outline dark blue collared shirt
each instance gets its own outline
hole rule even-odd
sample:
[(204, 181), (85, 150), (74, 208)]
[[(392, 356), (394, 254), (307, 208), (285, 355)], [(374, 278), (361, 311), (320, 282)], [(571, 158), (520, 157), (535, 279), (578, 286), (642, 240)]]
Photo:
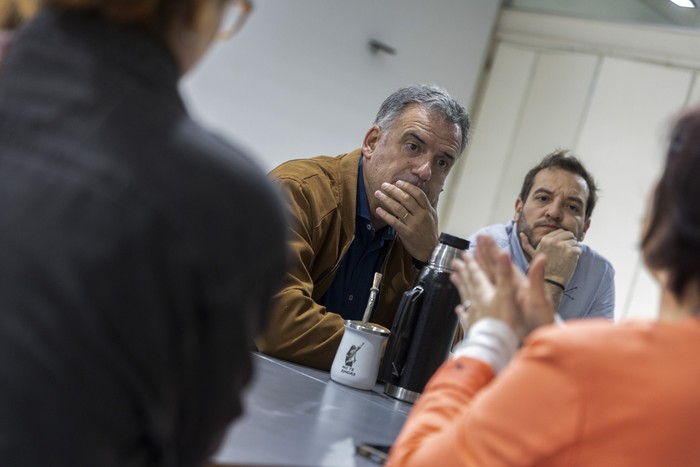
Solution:
[(319, 301), (321, 305), (325, 306), (329, 311), (340, 314), (344, 319), (357, 320), (362, 319), (367, 303), (374, 273), (381, 270), (389, 242), (395, 238), (395, 230), (388, 225), (377, 232), (372, 226), (362, 172), (362, 157), (359, 162), (356, 204), (356, 220), (355, 237), (341, 262), (337, 273), (329, 289)]

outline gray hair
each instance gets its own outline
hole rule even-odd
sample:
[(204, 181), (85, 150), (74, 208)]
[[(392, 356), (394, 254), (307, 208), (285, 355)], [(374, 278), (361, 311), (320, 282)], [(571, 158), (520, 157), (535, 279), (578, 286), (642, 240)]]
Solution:
[(401, 88), (391, 94), (382, 104), (373, 123), (383, 129), (389, 129), (398, 117), (409, 104), (416, 104), (426, 107), (430, 110), (439, 114), (449, 122), (458, 125), (461, 131), (461, 140), (460, 155), (468, 143), (468, 134), (470, 122), (468, 113), (465, 108), (449, 95), (445, 89), (436, 85), (419, 84)]

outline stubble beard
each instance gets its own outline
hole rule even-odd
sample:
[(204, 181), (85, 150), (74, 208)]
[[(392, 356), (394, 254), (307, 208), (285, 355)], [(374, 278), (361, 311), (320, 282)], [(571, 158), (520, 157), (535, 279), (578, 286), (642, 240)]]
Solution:
[[(534, 240), (533, 233), (534, 227), (528, 223), (522, 211), (521, 211), (518, 219), (516, 222), (516, 231), (518, 234), (518, 238), (520, 238), (520, 234), (524, 233), (532, 247), (536, 249), (538, 246), (542, 238), (538, 240)], [(567, 229), (559, 223), (557, 223), (557, 228), (569, 231), (573, 233), (578, 242), (582, 242), (582, 234), (571, 230)]]
[(533, 229), (531, 225), (527, 221), (525, 217), (523, 212), (521, 211), (517, 221), (516, 222), (516, 231), (518, 235), (518, 239), (520, 240), (520, 234), (523, 233), (527, 237), (528, 241), (533, 248), (537, 248), (539, 241), (535, 242), (533, 238)]

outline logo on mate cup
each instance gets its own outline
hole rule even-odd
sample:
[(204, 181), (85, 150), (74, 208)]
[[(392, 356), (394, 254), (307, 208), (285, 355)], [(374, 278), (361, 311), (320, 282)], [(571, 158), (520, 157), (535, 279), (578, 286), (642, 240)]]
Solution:
[(356, 355), (363, 346), (364, 342), (358, 346), (353, 344), (346, 353), (345, 358), (345, 362), (341, 369), (341, 373), (347, 374), (351, 376), (355, 376), (356, 374), (354, 366), (357, 361)]

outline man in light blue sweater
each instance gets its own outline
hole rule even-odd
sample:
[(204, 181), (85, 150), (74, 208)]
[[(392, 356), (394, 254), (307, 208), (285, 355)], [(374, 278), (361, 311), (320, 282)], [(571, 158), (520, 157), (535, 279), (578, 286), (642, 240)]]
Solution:
[(473, 249), (478, 235), (487, 234), (494, 238), (501, 249), (509, 250), (512, 260), (526, 273), (530, 262), (538, 253), (546, 254), (545, 280), (555, 308), (562, 319), (602, 317), (612, 319), (615, 305), (614, 270), (610, 262), (582, 242), (590, 225), (591, 215), (597, 200), (597, 188), (594, 180), (579, 159), (566, 150), (557, 150), (547, 156), (526, 175), (517, 201), (513, 220), (507, 224), (496, 224), (482, 229), (470, 238)]

